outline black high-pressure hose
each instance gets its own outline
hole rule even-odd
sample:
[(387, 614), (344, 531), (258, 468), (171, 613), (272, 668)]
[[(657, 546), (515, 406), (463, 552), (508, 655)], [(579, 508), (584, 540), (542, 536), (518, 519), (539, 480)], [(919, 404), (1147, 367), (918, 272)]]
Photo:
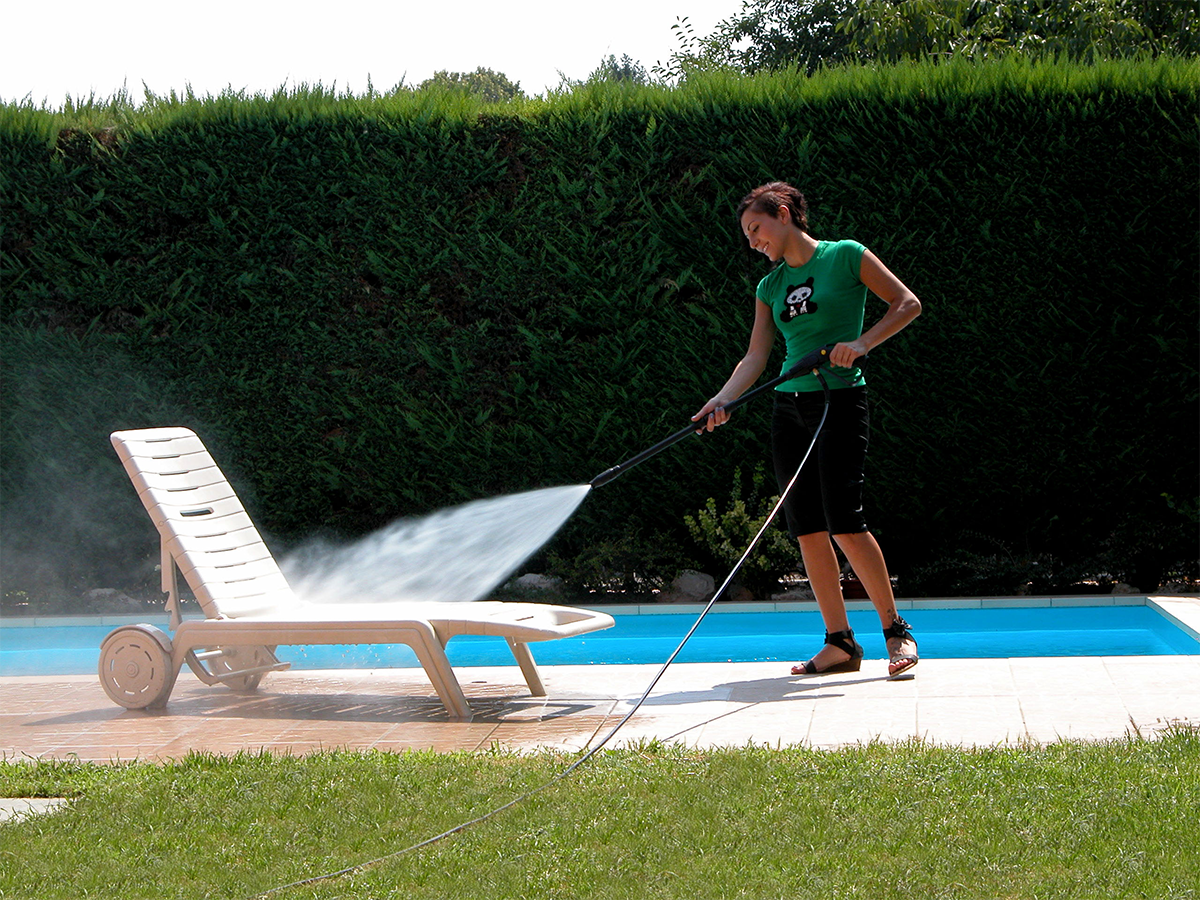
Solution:
[[(802, 460), (786, 486), (781, 489), (780, 496), (743, 553), (709, 600), (679, 644), (661, 667), (641, 696), (622, 719), (596, 744), (561, 774), (564, 776), (581, 765), (608, 743), (611, 739), (638, 710), (718, 600), (722, 597), (784, 504), (816, 445), (827, 418), (830, 406), (830, 388), (819, 365), (826, 359), (833, 345), (828, 345), (810, 355), (775, 379), (744, 395), (725, 407), (726, 410), (760, 392), (783, 382), (810, 368), (820, 381), (824, 396), (824, 407), (821, 417)], [(640, 461), (673, 441), (669, 439), (633, 459)], [(864, 361), (866, 357), (860, 357), (859, 362)], [(817, 363), (810, 362), (816, 357)]]
[[(827, 360), (835, 344), (829, 344), (809, 354), (778, 376), (747, 392), (724, 407), (725, 411), (730, 412), (757, 396), (808, 371), (816, 372)], [(591, 480), (590, 486), (594, 488), (606, 484), (633, 467), (692, 434), (700, 434), (701, 424), (693, 422), (663, 440), (625, 461), (604, 471)]]
[[(587, 749), (581, 757), (549, 780), (502, 805), (439, 834), (394, 852), (351, 866), (275, 887), (257, 895), (254, 900), (261, 900), (291, 888), (307, 886), (360, 871), (382, 862), (394, 859), (435, 843), (485, 821), (537, 794), (567, 777), (599, 752), (640, 708), (716, 602), (720, 599), (782, 506), (816, 444), (829, 410), (830, 389), (820, 368), (825, 364), (834, 345), (830, 344), (811, 353), (777, 377), (748, 392), (724, 407), (728, 412), (766, 391), (810, 369), (820, 379), (825, 397), (825, 409), (807, 450), (798, 468), (754, 538), (678, 645), (631, 708), (601, 740)], [(592, 480), (590, 486), (595, 487), (608, 482), (629, 469), (698, 430), (698, 424), (693, 422), (673, 435), (624, 462), (605, 471)]]

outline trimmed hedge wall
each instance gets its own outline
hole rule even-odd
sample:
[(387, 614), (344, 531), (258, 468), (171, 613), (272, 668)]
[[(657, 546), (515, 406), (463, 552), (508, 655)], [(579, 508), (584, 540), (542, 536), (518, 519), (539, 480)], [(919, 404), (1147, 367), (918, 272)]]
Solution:
[[(130, 553), (157, 556), (105, 436), (113, 429), (185, 423), (203, 434), (271, 541), (282, 547), (320, 530), (359, 535), (392, 519), (487, 495), (586, 480), (676, 429), (725, 379), (749, 336), (753, 285), (767, 270), (744, 246), (732, 210), (749, 187), (777, 177), (797, 182), (808, 195), (814, 235), (861, 239), (918, 293), (926, 313), (870, 360), (875, 430), (868, 471), (870, 518), (906, 588), (948, 591), (964, 556), (1040, 565), (1048, 584), (1100, 573), (1154, 587), (1167, 571), (1196, 568), (1199, 431), (1197, 412), (1197, 64), (1163, 61), (1079, 66), (999, 62), (698, 80), (676, 89), (593, 86), (538, 102), (489, 106), (428, 94), (356, 98), (317, 93), (159, 102), (110, 117), (0, 107), (4, 395), (0, 438), (6, 591), (52, 580), (68, 591), (131, 568)], [(554, 556), (665, 575), (701, 552), (689, 545), (682, 517), (729, 493), (734, 468), (766, 457), (766, 400), (717, 433), (673, 449), (594, 493), (549, 548)], [(63, 508), (49, 517), (38, 505), (49, 491)], [(85, 562), (92, 534), (106, 564)]]

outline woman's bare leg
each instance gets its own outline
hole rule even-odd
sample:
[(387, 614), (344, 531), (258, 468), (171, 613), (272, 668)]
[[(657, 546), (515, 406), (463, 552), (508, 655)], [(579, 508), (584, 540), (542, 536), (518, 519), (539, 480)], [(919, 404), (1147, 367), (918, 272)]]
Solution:
[[(866, 590), (879, 616), (882, 628), (886, 631), (898, 618), (890, 578), (882, 552), (871, 532), (836, 534), (834, 538)], [(890, 637), (887, 641), (889, 656), (889, 676), (895, 676), (913, 667), (917, 663), (918, 654), (916, 642), (909, 637)]]
[[(838, 632), (849, 628), (844, 599), (840, 584), (840, 569), (836, 554), (827, 532), (817, 532), (798, 537), (806, 574), (816, 599), (827, 632)], [(848, 659), (850, 655), (838, 647), (824, 645), (811, 660), (819, 670)]]
[(897, 616), (891, 581), (881, 549), (872, 534), (868, 531), (833, 535), (835, 540), (866, 590), (879, 616), (883, 628), (890, 626)]

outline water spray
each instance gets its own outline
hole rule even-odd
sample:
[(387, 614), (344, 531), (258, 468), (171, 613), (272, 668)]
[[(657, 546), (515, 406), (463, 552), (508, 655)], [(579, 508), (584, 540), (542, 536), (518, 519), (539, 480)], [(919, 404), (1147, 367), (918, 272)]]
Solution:
[[(704, 433), (701, 425), (694, 422), (622, 463), (601, 472), (589, 484), (548, 488), (479, 500), (416, 519), (399, 520), (352, 544), (341, 546), (315, 540), (293, 551), (279, 563), (296, 596), (311, 603), (386, 602), (399, 596), (411, 601), (472, 602), (488, 595), (555, 534), (593, 488), (601, 486), (690, 435)], [(782, 383), (809, 371), (817, 372), (828, 360), (833, 344), (812, 352), (779, 375), (724, 406), (729, 412)], [(512, 528), (514, 520), (522, 523), (522, 528)]]

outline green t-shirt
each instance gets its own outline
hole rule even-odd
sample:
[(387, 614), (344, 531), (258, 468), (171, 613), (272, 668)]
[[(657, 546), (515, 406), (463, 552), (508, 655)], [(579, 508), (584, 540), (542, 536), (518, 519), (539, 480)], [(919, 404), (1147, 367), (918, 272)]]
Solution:
[[(771, 309), (774, 320), (786, 343), (786, 359), (780, 372), (785, 371), (807, 354), (825, 345), (857, 339), (862, 333), (867, 289), (860, 279), (860, 266), (865, 247), (854, 241), (845, 240), (837, 242), (820, 241), (811, 260), (796, 269), (783, 262), (760, 281), (755, 295)], [(825, 377), (831, 389), (860, 386), (866, 383), (860, 367), (847, 368), (834, 367), (832, 371), (841, 377)], [(821, 382), (810, 372), (781, 384), (775, 389), (788, 392), (821, 391)]]

